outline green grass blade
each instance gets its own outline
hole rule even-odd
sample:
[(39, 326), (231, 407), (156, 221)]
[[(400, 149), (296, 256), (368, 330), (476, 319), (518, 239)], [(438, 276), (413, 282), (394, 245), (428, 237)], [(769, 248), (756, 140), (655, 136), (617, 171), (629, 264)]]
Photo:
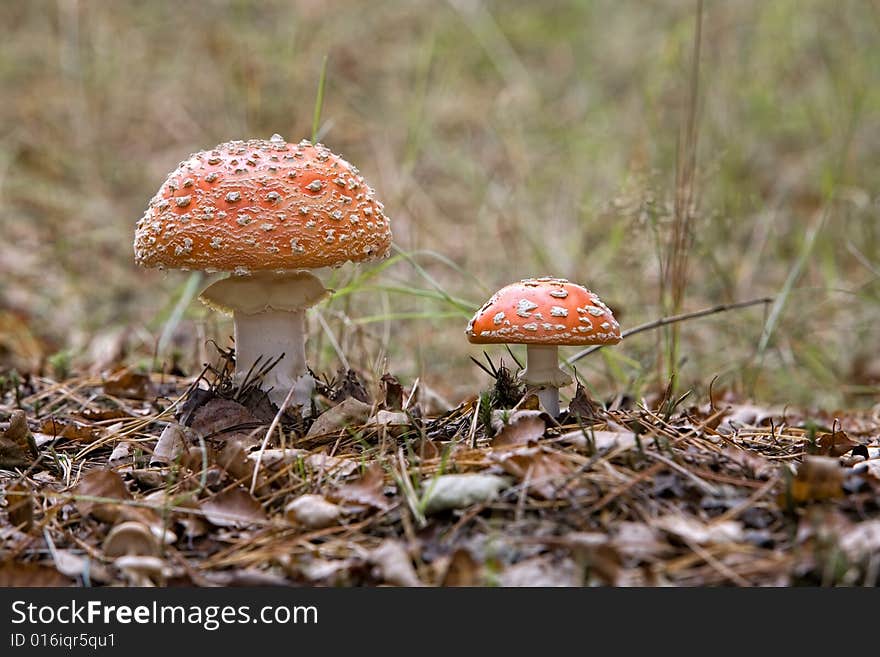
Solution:
[(824, 224), (828, 214), (827, 208), (808, 233), (799, 257), (792, 267), (779, 293), (776, 297), (771, 308), (764, 326), (757, 350), (759, 359), (763, 357), (789, 297), (812, 251), (819, 233)]
[(312, 143), (316, 143), (317, 139), (323, 105), (325, 86), (328, 56), (324, 55), (322, 63), (314, 109), (313, 118), (311, 138)]

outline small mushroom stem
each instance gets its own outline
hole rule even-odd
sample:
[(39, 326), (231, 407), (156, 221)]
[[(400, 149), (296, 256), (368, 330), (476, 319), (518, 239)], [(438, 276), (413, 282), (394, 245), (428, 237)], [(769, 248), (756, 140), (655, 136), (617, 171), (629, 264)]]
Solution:
[(528, 344), (527, 349), (527, 367), (521, 374), (522, 380), (528, 385), (537, 389), (538, 398), (543, 408), (554, 417), (559, 416), (559, 399), (558, 388), (571, 383), (571, 378), (558, 367), (558, 345), (540, 345)]
[(303, 388), (294, 393), (294, 403), (299, 406), (305, 406), (314, 387), (314, 380), (308, 375), (305, 350), (305, 309), (282, 311), (272, 309), (253, 314), (238, 312), (233, 313), (236, 359), (235, 380), (240, 384), (259, 358), (259, 363), (255, 369), (260, 369), (280, 356), (280, 359), (264, 377), (262, 387), (268, 391), (269, 399), (279, 406), (292, 386)]

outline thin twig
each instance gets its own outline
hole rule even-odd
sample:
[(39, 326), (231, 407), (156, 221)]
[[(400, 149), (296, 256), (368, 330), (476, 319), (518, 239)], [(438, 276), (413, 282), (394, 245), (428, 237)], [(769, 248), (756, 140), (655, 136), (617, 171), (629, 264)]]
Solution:
[(476, 434), (476, 430), (480, 412), (482, 398), (480, 395), (477, 399), (473, 413), (471, 425), (469, 430), (468, 443), (472, 449), (476, 449), (477, 445)]
[(738, 586), (747, 588), (753, 585), (746, 579), (717, 559), (706, 549), (695, 542), (683, 537), (685, 544), (711, 567), (723, 576), (733, 582)]
[(271, 436), (279, 425), (281, 418), (288, 407), (293, 396), (296, 385), (291, 386), (278, 411), (272, 421), (264, 437), (259, 450), (255, 464), (251, 484), (249, 490), (252, 495), (254, 494), (260, 469), (262, 458)]
[(656, 452), (649, 450), (643, 452), (650, 457), (659, 461), (687, 477), (707, 494), (715, 496), (719, 494), (719, 490), (686, 468), (680, 465), (674, 461)]
[(584, 516), (592, 515), (605, 507), (630, 489), (638, 483), (653, 476), (667, 466), (663, 463), (656, 463), (638, 474), (622, 485), (614, 489), (592, 505), (583, 512)]
[[(774, 297), (762, 297), (754, 299), (726, 304), (721, 304), (700, 310), (667, 317), (663, 317), (637, 326), (622, 332), (621, 337), (625, 338), (639, 333), (658, 328), (671, 324), (724, 312), (762, 304), (769, 304), (774, 302)], [(575, 362), (601, 348), (607, 345), (593, 345), (577, 353), (566, 361), (566, 365), (570, 366)]]
[(780, 476), (777, 474), (772, 477), (760, 488), (756, 491), (748, 498), (739, 504), (727, 510), (726, 512), (715, 518), (708, 524), (712, 525), (717, 525), (727, 520), (731, 520), (755, 504), (760, 498), (773, 489), (775, 485), (779, 482)]

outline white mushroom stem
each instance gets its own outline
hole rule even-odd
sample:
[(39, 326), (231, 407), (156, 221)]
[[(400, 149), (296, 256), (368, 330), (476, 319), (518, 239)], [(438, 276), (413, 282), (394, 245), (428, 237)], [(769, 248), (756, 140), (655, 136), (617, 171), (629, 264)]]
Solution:
[(543, 408), (554, 417), (559, 416), (559, 398), (558, 389), (571, 383), (571, 378), (558, 367), (558, 345), (540, 345), (528, 344), (527, 349), (527, 356), (526, 369), (519, 375), (525, 384), (536, 389), (539, 400)]
[(305, 353), (305, 311), (327, 296), (328, 292), (318, 278), (307, 272), (299, 271), (284, 274), (260, 273), (248, 276), (234, 276), (218, 281), (207, 288), (200, 297), (206, 304), (233, 315), (236, 357), (235, 380), (240, 385), (250, 372), (257, 373), (274, 361), (279, 360), (264, 377), (261, 386), (266, 391), (271, 401), (280, 407), (292, 388), (292, 404), (307, 416), (311, 409), (311, 396), (316, 383), (308, 372)]
[(264, 312), (249, 314), (242, 312), (233, 312), (236, 361), (235, 382), (241, 384), (250, 370), (252, 377), (267, 365), (280, 357), (278, 361), (264, 377), (261, 387), (266, 390), (271, 401), (280, 406), (291, 387), (298, 387), (292, 398), (293, 404), (302, 408), (308, 408), (311, 395), (315, 385), (314, 379), (308, 374), (305, 350), (305, 309), (285, 311), (271, 309)]

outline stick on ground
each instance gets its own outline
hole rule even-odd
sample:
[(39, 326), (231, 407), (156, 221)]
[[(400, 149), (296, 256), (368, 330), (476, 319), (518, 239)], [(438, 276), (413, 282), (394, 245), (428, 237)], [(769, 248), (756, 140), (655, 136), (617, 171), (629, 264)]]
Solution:
[[(774, 297), (763, 297), (749, 300), (727, 304), (722, 304), (696, 311), (657, 319), (622, 332), (622, 338), (671, 324), (732, 310), (739, 309), (761, 304), (769, 304), (774, 301)], [(565, 362), (568, 367), (582, 358), (606, 345), (593, 345), (577, 353)]]

